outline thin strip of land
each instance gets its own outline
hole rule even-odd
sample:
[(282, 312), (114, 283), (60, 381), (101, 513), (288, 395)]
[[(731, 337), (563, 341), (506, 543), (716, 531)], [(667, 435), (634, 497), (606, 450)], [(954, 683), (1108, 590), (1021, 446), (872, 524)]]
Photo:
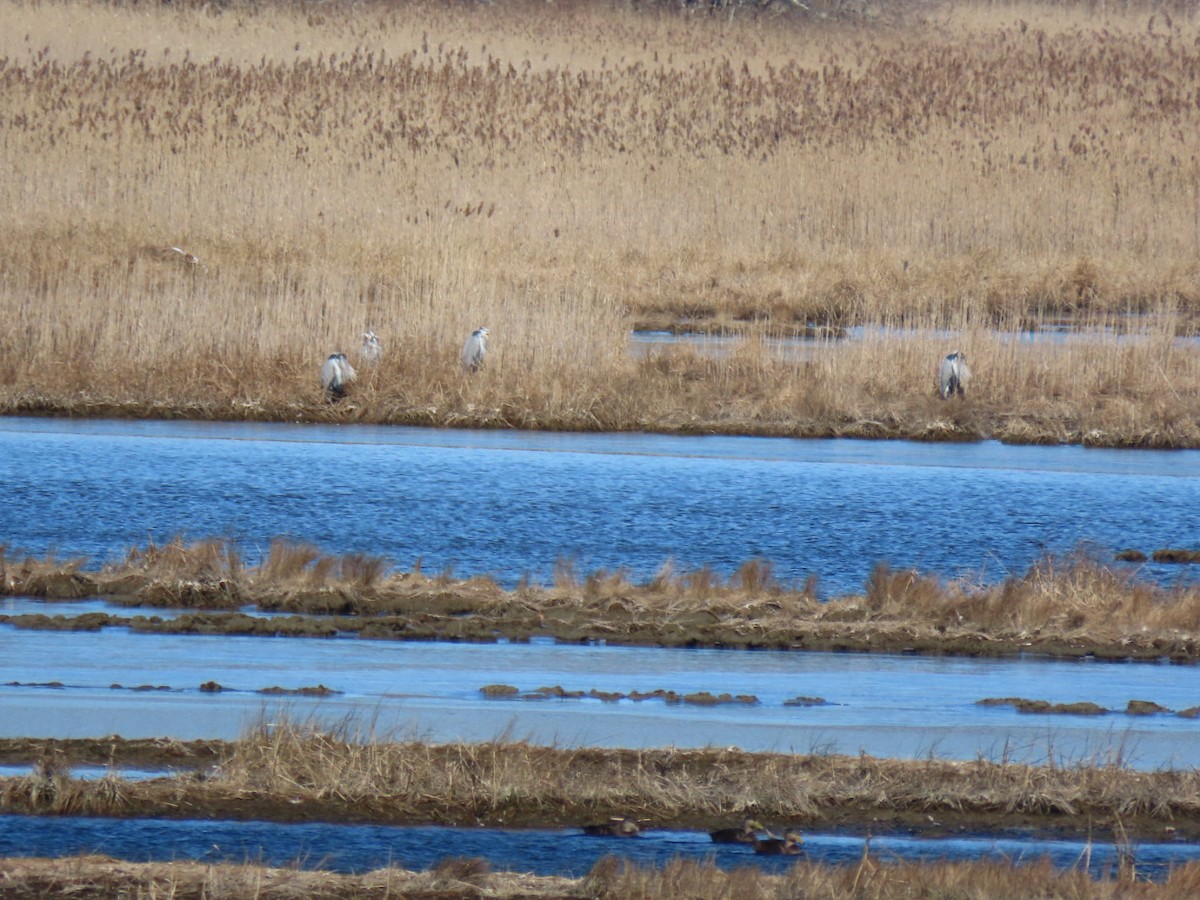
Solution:
[(1047, 862), (896, 863), (866, 855), (853, 866), (834, 866), (798, 861), (784, 875), (770, 875), (750, 867), (725, 872), (710, 864), (674, 860), (659, 868), (640, 867), (611, 856), (601, 860), (581, 879), (492, 872), (485, 860), (453, 858), (424, 873), (390, 868), (354, 876), (247, 864), (131, 863), (95, 856), (54, 860), (15, 858), (0, 860), (0, 871), (9, 897), (67, 896), (89, 900), (123, 895), (212, 898), (216, 900), (291, 900), (297, 898), (389, 898), (399, 896), (421, 900), (445, 900), (450, 897), (504, 900), (626, 900), (631, 897), (653, 900), (750, 898), (768, 900), (802, 897), (814, 900), (897, 900), (916, 897), (1066, 897), (1084, 900), (1188, 900), (1200, 890), (1200, 866), (1191, 863), (1174, 868), (1163, 883), (1142, 881), (1133, 862), (1095, 880), (1081, 870), (1057, 871)]
[[(0, 616), (14, 627), (44, 630), (94, 630), (117, 625), (141, 632), (330, 637), (342, 633), (370, 639), (488, 641), (550, 637), (563, 642), (603, 641), (633, 645), (907, 652), (1000, 656), (1027, 654), (1114, 659), (1169, 659), (1185, 663), (1200, 659), (1200, 587), (1180, 584), (1166, 587), (1140, 581), (1128, 570), (1083, 553), (1038, 561), (1026, 573), (995, 584), (975, 584), (877, 565), (860, 593), (820, 600), (814, 582), (792, 586), (775, 579), (769, 561), (749, 560), (727, 579), (708, 569), (677, 573), (668, 566), (646, 583), (634, 583), (622, 572), (598, 572), (582, 578), (563, 565), (552, 586), (524, 584), (508, 591), (489, 578), (454, 579), (448, 572), (430, 577), (418, 569), (398, 572), (385, 558), (358, 554), (330, 556), (311, 546), (276, 540), (259, 566), (246, 566), (233, 542), (211, 540), (188, 543), (178, 540), (128, 551), (125, 560), (89, 571), (82, 560), (37, 559), (0, 552), (0, 594), (62, 600), (96, 596), (117, 604), (197, 610), (171, 618), (95, 611), (73, 616), (38, 613)], [(294, 615), (265, 618), (238, 611), (245, 606)]]
[[(1118, 760), (1068, 765), (1037, 765), (1000, 761), (888, 760), (861, 755), (750, 753), (734, 749), (568, 749), (504, 740), (476, 743), (433, 744), (378, 735), (352, 718), (332, 723), (290, 720), (285, 714), (232, 742), (125, 741), (117, 736), (92, 740), (0, 740), (0, 762), (30, 765), (30, 774), (0, 779), (0, 812), (17, 814), (234, 819), (573, 829), (611, 817), (632, 816), (654, 828), (709, 830), (736, 824), (749, 815), (774, 827), (862, 834), (905, 833), (932, 837), (1006, 833), (1110, 842), (1200, 840), (1200, 774), (1192, 770), (1133, 771)], [(121, 779), (121, 766), (168, 767), (172, 773), (157, 779)], [(108, 765), (113, 772), (99, 779), (73, 778), (75, 765)]]

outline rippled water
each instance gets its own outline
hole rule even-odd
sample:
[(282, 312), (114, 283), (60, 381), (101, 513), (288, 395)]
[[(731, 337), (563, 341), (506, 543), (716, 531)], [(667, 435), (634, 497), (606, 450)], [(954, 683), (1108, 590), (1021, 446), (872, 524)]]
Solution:
[[(770, 439), (464, 432), (375, 427), (47, 420), (0, 418), (0, 541), (14, 551), (115, 560), (130, 547), (174, 537), (229, 537), (254, 562), (276, 536), (311, 542), (327, 552), (383, 554), (400, 565), (490, 574), (510, 586), (526, 574), (548, 581), (559, 558), (571, 559), (579, 572), (626, 567), (634, 578), (648, 578), (666, 560), (728, 574), (749, 557), (766, 557), (784, 580), (818, 576), (825, 595), (859, 590), (876, 561), (990, 581), (1021, 572), (1041, 555), (1091, 543), (1097, 550), (1197, 546), (1200, 453)], [(378, 734), (439, 740), (522, 738), (565, 746), (739, 746), (746, 749), (1054, 762), (1115, 761), (1144, 769), (1200, 765), (1198, 722), (1172, 715), (1079, 717), (1028, 715), (975, 703), (991, 695), (1094, 702), (1118, 711), (1135, 698), (1179, 709), (1196, 705), (1194, 667), (864, 655), (530, 645), (467, 645), (132, 634), (121, 628), (95, 633), (20, 632), (0, 625), (0, 733), (7, 736), (236, 738), (248, 724), (287, 716), (363, 722)], [(0, 817), (0, 853), (68, 853), (88, 849), (141, 859), (151, 846), (186, 857), (323, 864), (354, 871), (395, 862), (420, 869), (443, 856), (487, 855), (499, 867), (578, 873), (612, 850), (646, 861), (693, 854), (736, 865), (754, 857), (743, 848), (715, 848), (704, 835), (660, 831), (618, 846), (571, 833), (470, 831)], [(665, 689), (756, 694), (759, 704), (710, 707), (588, 700), (488, 701), (477, 690), (488, 683), (622, 691)], [(1081, 846), (981, 840), (925, 841), (891, 838), (876, 840), (874, 850), (908, 858), (1053, 857), (1058, 865), (1077, 865)], [(861, 838), (814, 834), (810, 857), (857, 861)], [(1196, 854), (1191, 846), (1147, 847), (1138, 860), (1154, 867)], [(325, 699), (267, 697), (260, 689), (321, 686), (339, 692)], [(1162, 581), (1192, 578), (1194, 570), (1151, 565), (1140, 575)], [(43, 609), (14, 597), (0, 604), (3, 613)], [(824, 696), (821, 707), (784, 707), (795, 696)], [(92, 601), (47, 608), (50, 613), (105, 608)], [(1110, 864), (1106, 848), (1093, 848), (1093, 866)], [(216, 694), (198, 690), (208, 680), (228, 688)], [(453, 849), (427, 852), (441, 839)]]
[[(780, 872), (795, 862), (795, 858), (758, 856), (750, 846), (713, 844), (705, 833), (648, 830), (634, 839), (608, 839), (585, 836), (579, 831), (432, 828), (183, 820), (0, 817), (0, 855), (56, 856), (97, 853), (134, 861), (189, 859), (205, 861), (251, 862), (355, 873), (392, 865), (412, 870), (429, 869), (447, 857), (485, 857), (495, 869), (546, 875), (582, 877), (603, 855), (618, 854), (637, 863), (659, 865), (676, 858), (709, 861), (724, 869), (753, 866)], [(1027, 841), (973, 837), (933, 840), (902, 836), (874, 837), (869, 845), (877, 861), (1002, 860), (1017, 864), (1048, 858), (1059, 868), (1085, 868), (1097, 875), (1116, 871), (1117, 853), (1113, 846), (1065, 841)], [(1140, 876), (1163, 878), (1170, 866), (1200, 858), (1200, 845), (1180, 843), (1142, 844), (1132, 848)], [(862, 837), (808, 832), (805, 836), (805, 859), (832, 864), (858, 864), (863, 852)]]
[[(0, 419), (0, 477), (9, 499), (0, 509), (0, 539), (15, 550), (110, 559), (147, 540), (164, 541), (181, 532), (192, 538), (229, 537), (253, 560), (280, 535), (315, 543), (324, 551), (383, 554), (405, 568), (422, 559), (426, 570), (492, 575), (509, 587), (526, 574), (548, 582), (559, 559), (573, 560), (579, 572), (626, 567), (635, 578), (648, 578), (669, 558), (681, 569), (708, 566), (727, 575), (748, 558), (766, 557), (784, 580), (817, 576), (826, 595), (860, 590), (872, 566), (881, 559), (945, 576), (996, 580), (1023, 571), (1043, 553), (1068, 551), (1085, 541), (1111, 549), (1192, 546), (1199, 544), (1194, 510), (1200, 507), (1200, 452), (1086, 450), (1078, 447), (1012, 447), (991, 443), (958, 445), (830, 440), (470, 432), (381, 427)], [(1192, 570), (1151, 565), (1142, 574), (1164, 580), (1195, 577)]]

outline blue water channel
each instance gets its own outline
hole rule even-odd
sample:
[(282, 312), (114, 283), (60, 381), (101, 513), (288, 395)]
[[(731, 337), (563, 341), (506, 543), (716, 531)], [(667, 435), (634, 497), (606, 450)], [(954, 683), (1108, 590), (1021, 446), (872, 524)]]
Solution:
[[(1, 418), (0, 423), (0, 540), (13, 553), (83, 555), (96, 562), (120, 558), (128, 548), (175, 537), (232, 539), (253, 562), (277, 536), (310, 542), (327, 552), (382, 554), (404, 569), (420, 560), (425, 570), (490, 575), (509, 587), (525, 576), (548, 583), (558, 562), (570, 561), (579, 573), (624, 568), (636, 579), (648, 579), (669, 559), (678, 570), (708, 566), (727, 576), (746, 560), (765, 557), (784, 581), (816, 576), (824, 597), (860, 590), (877, 561), (990, 583), (1021, 572), (1041, 556), (1093, 544), (1106, 559), (1117, 548), (1200, 547), (1200, 452), (1126, 451), (1057, 447), (716, 437), (458, 431), (384, 427)], [(1139, 575), (1165, 581), (1194, 577), (1193, 570), (1148, 564)]]
[[(392, 866), (413, 870), (429, 869), (448, 858), (486, 857), (494, 869), (580, 878), (602, 857), (615, 854), (642, 865), (660, 865), (677, 858), (713, 863), (723, 869), (757, 866), (781, 873), (798, 858), (757, 856), (749, 846), (713, 844), (706, 833), (647, 829), (635, 839), (591, 838), (578, 829), (558, 830), (477, 829), (183, 820), (0, 816), (0, 856), (36, 855), (53, 857), (97, 853), (133, 861), (199, 860), (205, 862), (254, 863), (356, 873)], [(1117, 849), (1109, 844), (970, 836), (936, 839), (901, 836), (874, 836), (869, 847), (876, 862), (988, 859), (1020, 864), (1047, 858), (1059, 869), (1086, 869), (1094, 875), (1113, 875), (1118, 867)], [(1172, 867), (1200, 857), (1199, 845), (1179, 842), (1139, 844), (1131, 848), (1140, 877), (1163, 878)], [(802, 859), (836, 865), (856, 865), (863, 855), (863, 836), (806, 832)]]
[[(383, 554), (400, 567), (492, 576), (508, 587), (526, 576), (548, 582), (561, 559), (580, 572), (625, 568), (635, 580), (649, 578), (669, 559), (678, 570), (708, 566), (726, 576), (751, 557), (767, 558), (783, 581), (817, 576), (824, 597), (860, 590), (877, 561), (988, 583), (1021, 573), (1041, 556), (1088, 546), (1103, 560), (1118, 548), (1200, 547), (1200, 453), (964, 444), (450, 431), (381, 427), (0, 418), (0, 541), (10, 554), (86, 556), (93, 565), (121, 558), (129, 548), (174, 537), (230, 539), (254, 563), (277, 536), (313, 543), (326, 552)], [(1194, 666), (868, 655), (512, 644), (477, 645), (134, 634), (121, 627), (92, 633), (22, 631), (0, 625), (0, 734), (4, 736), (235, 738), (251, 725), (294, 719), (361, 723), (363, 737), (456, 740), (524, 739), (563, 746), (736, 746), (748, 750), (1075, 763), (1105, 762), (1150, 769), (1200, 766), (1200, 722), (1170, 713), (1128, 717), (1128, 700), (1151, 700), (1176, 712), (1200, 704), (1200, 686)], [(248, 823), (103, 822), (0, 817), (0, 853), (71, 852), (86, 848), (139, 859), (150, 850), (184, 857), (316, 862), (351, 871), (390, 863), (423, 868), (430, 830)], [(703, 835), (655, 831), (618, 847), (564, 833), (453, 831), (451, 856), (486, 855), (501, 868), (577, 874), (607, 851), (655, 861), (683, 854), (738, 865), (746, 849), (716, 850)], [(577, 690), (753, 693), (759, 702), (708, 707), (655, 701), (489, 700), (478, 689), (492, 683)], [(896, 837), (872, 845), (905, 858), (1034, 857), (1050, 852), (1058, 865), (1077, 865), (1083, 848), (981, 838), (925, 842)], [(976, 701), (1013, 695), (1059, 702), (1092, 701), (1113, 711), (1098, 717), (1030, 715)], [(858, 860), (862, 837), (812, 834), (810, 858)], [(1133, 574), (1165, 583), (1194, 578), (1195, 569), (1146, 564)], [(319, 686), (334, 692), (323, 698), (266, 695), (263, 689)], [(1156, 844), (1160, 869), (1196, 850)], [(37, 611), (40, 600), (0, 600), (0, 613)], [(45, 610), (67, 614), (99, 607), (87, 600)], [(825, 699), (815, 707), (786, 704), (800, 696)], [(1112, 862), (1096, 847), (1092, 867)]]

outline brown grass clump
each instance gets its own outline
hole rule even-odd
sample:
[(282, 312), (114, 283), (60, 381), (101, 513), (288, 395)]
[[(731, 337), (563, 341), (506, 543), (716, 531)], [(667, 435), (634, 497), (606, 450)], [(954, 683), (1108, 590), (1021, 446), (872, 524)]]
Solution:
[[(883, 3), (855, 15), (845, 3), (724, 3), (718, 16), (674, 4), (572, 3), (569, 16), (529, 2), (488, 5), (326, 3), (317, 13), (292, 3), (209, 5), (0, 0), (0, 128), (7, 165), (0, 180), (0, 411), (570, 429), (624, 429), (1076, 442), (1128, 446), (1200, 446), (1200, 358), (1175, 336), (1200, 328), (1196, 216), (1197, 20), (1186, 3)], [(629, 354), (628, 331), (639, 324), (747, 336), (733, 352)], [(329, 352), (353, 352), (367, 328), (385, 345), (379, 365), (363, 365), (346, 402), (326, 404), (316, 374)], [(952, 341), (968, 354), (976, 380), (965, 402), (936, 402), (933, 371)], [(818, 341), (801, 360), (772, 350), (771, 339), (866, 324), (896, 328), (849, 342)], [(485, 323), (493, 335), (485, 369), (467, 378), (456, 360), (465, 335)], [(1066, 321), (1092, 333), (1093, 340), (1065, 345), (1020, 343), (1012, 334)]]
[(187, 543), (178, 537), (160, 547), (151, 542), (144, 550), (134, 549), (128, 553), (125, 560), (113, 568), (121, 574), (113, 586), (113, 593), (128, 593), (130, 602), (139, 604), (215, 608), (235, 608), (245, 603), (237, 587), (243, 580), (243, 566), (238, 548), (230, 541), (209, 540)]
[(27, 557), (20, 561), (10, 558), (8, 545), (0, 545), (0, 590), (7, 594), (19, 593), (50, 599), (77, 599), (87, 595), (92, 583), (81, 571), (86, 563), (86, 559), (78, 558), (66, 561), (60, 560), (53, 552), (40, 560)]

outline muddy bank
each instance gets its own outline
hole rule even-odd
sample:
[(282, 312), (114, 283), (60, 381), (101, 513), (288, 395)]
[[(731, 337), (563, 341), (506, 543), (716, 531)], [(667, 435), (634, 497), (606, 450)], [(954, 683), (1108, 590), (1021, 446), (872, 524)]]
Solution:
[(1200, 642), (1191, 635), (1158, 636), (1104, 641), (1088, 636), (1037, 635), (1026, 632), (986, 633), (967, 628), (928, 627), (918, 624), (854, 623), (815, 621), (771, 629), (759, 624), (724, 621), (650, 621), (623, 628), (618, 622), (597, 622), (588, 610), (556, 614), (555, 620), (520, 612), (447, 615), (418, 613), (408, 616), (378, 616), (368, 620), (339, 616), (327, 618), (300, 615), (266, 619), (241, 613), (217, 612), (169, 618), (88, 613), (77, 616), (29, 614), (0, 616), (0, 623), (20, 629), (60, 631), (99, 631), (106, 627), (123, 627), (141, 633), (321, 638), (355, 636), (361, 639), (469, 642), (528, 641), (536, 637), (548, 637), (564, 643), (606, 642), (613, 645), (877, 653), (895, 653), (989, 657), (1032, 655), (1063, 658), (1090, 657), (1103, 660), (1167, 660), (1193, 663), (1200, 655)]

